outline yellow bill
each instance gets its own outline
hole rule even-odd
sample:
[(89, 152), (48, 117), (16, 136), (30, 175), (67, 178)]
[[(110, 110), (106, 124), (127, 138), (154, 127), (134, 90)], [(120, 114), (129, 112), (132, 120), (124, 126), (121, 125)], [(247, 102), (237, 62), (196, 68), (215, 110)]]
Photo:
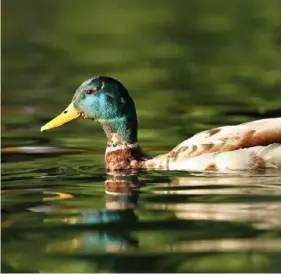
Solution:
[(69, 106), (60, 114), (49, 122), (43, 126), (41, 128), (41, 132), (43, 131), (52, 129), (58, 127), (75, 119), (78, 119), (81, 115), (76, 109), (74, 106), (73, 102), (71, 102)]

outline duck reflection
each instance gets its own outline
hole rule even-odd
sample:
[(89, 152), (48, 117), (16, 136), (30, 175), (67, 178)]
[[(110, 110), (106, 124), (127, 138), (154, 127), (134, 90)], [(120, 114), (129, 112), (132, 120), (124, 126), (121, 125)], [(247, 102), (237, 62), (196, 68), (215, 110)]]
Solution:
[(281, 218), (279, 213), (281, 209), (280, 198), (281, 193), (280, 184), (280, 172), (274, 176), (256, 176), (245, 174), (241, 174), (238, 176), (220, 176), (209, 174), (199, 174), (187, 177), (170, 177), (168, 181), (155, 186), (152, 192), (156, 195), (164, 195), (168, 199), (176, 196), (178, 198), (177, 202), (169, 203), (147, 203), (144, 207), (151, 210), (172, 211), (178, 219), (182, 220), (201, 221), (205, 220), (212, 221), (239, 222), (251, 222), (252, 226), (258, 229), (270, 229), (274, 227), (281, 228)]
[[(105, 181), (105, 208), (100, 210), (93, 209), (89, 209), (81, 211), (73, 217), (60, 219), (62, 222), (82, 225), (87, 224), (98, 225), (96, 226), (91, 226), (89, 230), (88, 230), (86, 225), (87, 232), (80, 233), (71, 239), (63, 241), (50, 243), (46, 246), (46, 251), (51, 252), (56, 251), (77, 251), (75, 252), (101, 250), (108, 252), (118, 252), (133, 248), (137, 248), (139, 244), (138, 240), (131, 236), (130, 231), (125, 228), (139, 221), (134, 211), (138, 200), (140, 184), (136, 173), (120, 172), (112, 172), (107, 174), (107, 178)], [(117, 227), (111, 226), (113, 224), (117, 225)], [(119, 228), (117, 224), (121, 225)]]
[[(98, 209), (92, 205), (92, 196), (89, 195), (90, 206), (85, 209), (78, 208), (74, 206), (57, 208), (45, 220), (49, 222), (73, 224), (77, 225), (77, 229), (67, 229), (65, 234), (47, 244), (46, 248), (47, 252), (95, 252), (99, 251), (115, 253), (139, 248), (141, 240), (143, 249), (149, 243), (144, 241), (140, 232), (133, 233), (131, 227), (138, 227), (139, 220), (136, 212), (141, 215), (143, 211), (151, 213), (146, 222), (154, 222), (156, 215), (166, 214), (167, 218), (163, 221), (163, 225), (176, 219), (182, 222), (193, 223), (202, 222), (202, 233), (211, 233), (209, 237), (218, 235), (205, 227), (206, 222), (225, 222), (235, 226), (239, 223), (250, 223), (253, 229), (272, 229), (281, 227), (281, 219), (279, 213), (281, 209), (280, 200), (280, 176), (274, 176), (224, 176), (219, 176), (203, 174), (199, 174), (176, 176), (165, 176), (161, 173), (145, 173), (143, 184), (149, 187), (150, 193), (137, 211), (137, 207), (141, 184), (138, 177), (139, 173), (117, 172), (112, 172), (107, 174), (105, 182), (105, 193), (104, 208)], [(189, 243), (188, 235), (193, 233), (188, 231), (185, 241)], [(73, 205), (77, 201), (78, 197), (73, 196)], [(178, 245), (173, 242), (171, 251)], [(177, 222), (174, 229), (178, 229)], [(152, 233), (148, 229), (147, 233)], [(167, 215), (168, 211), (172, 214)], [(153, 176), (153, 182), (150, 177)], [(62, 197), (69, 197), (60, 195)]]
[(128, 209), (135, 209), (139, 195), (140, 183), (138, 178), (138, 174), (131, 173), (125, 172), (112, 172), (108, 173), (107, 178), (105, 182), (105, 204), (107, 209), (118, 210), (123, 209), (121, 210)]

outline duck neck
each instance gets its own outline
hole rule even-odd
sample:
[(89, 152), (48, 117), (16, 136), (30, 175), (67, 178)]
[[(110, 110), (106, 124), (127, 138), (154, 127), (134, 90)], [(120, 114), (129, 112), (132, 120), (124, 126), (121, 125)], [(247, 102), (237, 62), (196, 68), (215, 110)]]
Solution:
[(113, 147), (115, 148), (120, 147), (130, 147), (136, 145), (138, 140), (137, 137), (138, 123), (136, 118), (134, 119), (130, 119), (129, 117), (123, 116), (122, 117), (118, 117), (101, 122), (103, 128), (107, 138), (107, 146), (108, 148)]
[(137, 134), (138, 124), (136, 119), (129, 119), (125, 117), (117, 118), (113, 120), (108, 120), (104, 123), (102, 123), (103, 128), (107, 137), (107, 146), (105, 156), (105, 164), (107, 169), (112, 170), (116, 170), (137, 169), (143, 166), (144, 161), (148, 159), (148, 155), (144, 154), (141, 148), (138, 144)]

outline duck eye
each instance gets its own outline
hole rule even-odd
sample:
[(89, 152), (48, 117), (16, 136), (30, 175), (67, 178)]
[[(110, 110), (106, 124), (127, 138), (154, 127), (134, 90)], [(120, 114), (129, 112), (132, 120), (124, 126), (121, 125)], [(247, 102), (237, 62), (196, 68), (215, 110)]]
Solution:
[(94, 89), (87, 90), (86, 93), (87, 95), (91, 95), (97, 92), (97, 89), (94, 88)]

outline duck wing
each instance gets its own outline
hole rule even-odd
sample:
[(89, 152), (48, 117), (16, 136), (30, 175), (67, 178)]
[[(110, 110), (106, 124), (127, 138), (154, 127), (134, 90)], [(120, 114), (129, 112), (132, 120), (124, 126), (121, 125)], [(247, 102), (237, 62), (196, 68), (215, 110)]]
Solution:
[(166, 154), (157, 156), (153, 160), (155, 167), (173, 170), (187, 170), (198, 171), (211, 170), (215, 171), (238, 170), (245, 170), (270, 167), (281, 168), (281, 118), (271, 118), (269, 119), (263, 119), (232, 126), (226, 126), (215, 128), (201, 132), (184, 141), (177, 146), (170, 152)]
[(281, 143), (281, 118), (271, 118), (269, 119), (263, 119), (232, 126), (225, 126), (211, 129), (196, 134), (192, 137), (184, 141), (177, 146), (169, 153), (169, 157), (176, 159), (184, 158), (184, 159), (193, 157), (212, 152), (220, 152), (237, 150), (243, 148), (268, 145), (274, 143)]
[(230, 151), (217, 152), (213, 152), (200, 155), (193, 158), (183, 159), (174, 161), (170, 160), (168, 164), (168, 170), (186, 170), (196, 172), (201, 172), (205, 171), (212, 172), (222, 172), (226, 173), (236, 171), (262, 171), (268, 169), (281, 169), (281, 143), (275, 143), (267, 146), (257, 146)]

